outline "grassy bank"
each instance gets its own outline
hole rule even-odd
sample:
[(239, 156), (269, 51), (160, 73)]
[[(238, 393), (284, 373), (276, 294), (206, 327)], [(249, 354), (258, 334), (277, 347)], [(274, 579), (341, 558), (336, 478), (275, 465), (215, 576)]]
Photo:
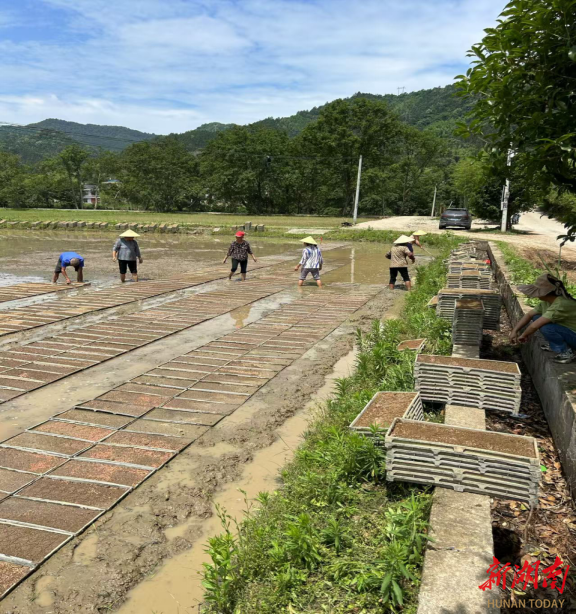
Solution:
[[(190, 213), (170, 213), (135, 211), (113, 211), (86, 209), (82, 210), (44, 209), (13, 209), (1, 208), (0, 213), (0, 219), (5, 219), (9, 221), (83, 221), (117, 223), (133, 223), (150, 224), (157, 223), (180, 224), (195, 227), (205, 227), (212, 228), (222, 226), (228, 227), (243, 224), (247, 221), (251, 221), (253, 225), (262, 224), (271, 228), (290, 228), (294, 227), (327, 229), (340, 227), (343, 222), (351, 222), (351, 218), (339, 217), (307, 216), (258, 216), (247, 214), (234, 215), (230, 214)], [(366, 218), (361, 221), (367, 221), (374, 218)]]
[(256, 503), (248, 503), (246, 517), (238, 525), (220, 509), (224, 532), (208, 541), (212, 563), (205, 566), (204, 582), (207, 611), (213, 614), (271, 614), (290, 612), (294, 614), (403, 611), (414, 612), (427, 534), (430, 497), (426, 489), (399, 484), (386, 484), (384, 448), (348, 431), (348, 426), (377, 390), (413, 390), (413, 354), (395, 350), (400, 339), (427, 336), (433, 352), (449, 354), (451, 350), (449, 326), (426, 307), (427, 302), (445, 283), (445, 267), (442, 261), (458, 241), (450, 236), (443, 239), (440, 256), (429, 265), (418, 270), (416, 290), (407, 296), (401, 320), (375, 321), (370, 332), (358, 335), (359, 356), (355, 374), (338, 382), (338, 393), (321, 410), (291, 462), (282, 472), (282, 486), (277, 492), (260, 494)]
[[(576, 285), (568, 280), (566, 274), (556, 268), (547, 269), (543, 262), (541, 267), (535, 267), (533, 263), (518, 255), (516, 248), (505, 242), (499, 242), (498, 244), (504, 256), (504, 260), (510, 272), (512, 282), (516, 285), (533, 283), (535, 279), (544, 273), (548, 272), (556, 276), (562, 280), (568, 290), (572, 295), (576, 296)], [(534, 299), (525, 299), (528, 304), (535, 305), (540, 301)]]

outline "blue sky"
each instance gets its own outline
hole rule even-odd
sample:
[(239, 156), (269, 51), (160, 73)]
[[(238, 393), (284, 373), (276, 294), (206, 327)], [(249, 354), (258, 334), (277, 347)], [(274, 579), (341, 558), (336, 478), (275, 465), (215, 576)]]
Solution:
[(3, 0), (0, 4), (0, 122), (27, 123), (53, 117), (79, 122), (120, 125), (155, 133), (183, 132), (208, 121), (246, 123), (271, 116), (283, 116), (361, 91), (380, 94), (396, 93), (399, 86), (409, 91), (445, 85), (467, 66), (466, 51), (482, 37), (483, 28), (492, 26), (506, 0)]

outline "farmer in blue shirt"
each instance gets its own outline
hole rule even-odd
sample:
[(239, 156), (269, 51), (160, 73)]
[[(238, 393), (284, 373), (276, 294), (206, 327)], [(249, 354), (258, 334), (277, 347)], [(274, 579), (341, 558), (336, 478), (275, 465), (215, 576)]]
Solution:
[(54, 272), (53, 283), (56, 283), (61, 272), (68, 284), (72, 283), (66, 272), (66, 268), (69, 266), (73, 266), (77, 274), (77, 282), (83, 282), (83, 276), (84, 258), (75, 252), (65, 252), (60, 255)]

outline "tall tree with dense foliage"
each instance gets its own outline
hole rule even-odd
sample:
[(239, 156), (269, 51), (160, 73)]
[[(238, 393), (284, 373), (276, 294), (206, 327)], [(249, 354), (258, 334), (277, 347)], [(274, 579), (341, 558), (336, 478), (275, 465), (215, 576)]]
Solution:
[(84, 171), (84, 166), (91, 155), (79, 145), (71, 145), (63, 150), (58, 156), (59, 159), (66, 172), (68, 179), (70, 188), (71, 200), (77, 209), (82, 209), (83, 201)]
[(198, 160), (173, 138), (160, 141), (147, 141), (134, 144), (124, 151), (120, 159), (121, 169), (119, 178), (122, 182), (122, 196), (130, 203), (140, 209), (159, 211), (191, 211), (198, 210), (201, 200), (201, 185), (199, 181)]
[[(539, 180), (545, 188), (555, 187), (559, 192), (576, 190), (576, 30), (576, 2), (572, 0), (512, 0), (506, 6), (496, 27), (487, 29), (483, 41), (472, 47), (470, 55), (476, 58), (474, 64), (460, 80), (459, 84), (465, 94), (478, 98), (472, 114), (474, 119), (469, 127), (471, 132), (482, 134), (489, 146), (501, 156), (510, 148), (521, 155), (525, 154), (523, 162), (530, 177)], [(576, 227), (576, 216), (570, 221)], [(575, 216), (574, 212), (563, 212)]]

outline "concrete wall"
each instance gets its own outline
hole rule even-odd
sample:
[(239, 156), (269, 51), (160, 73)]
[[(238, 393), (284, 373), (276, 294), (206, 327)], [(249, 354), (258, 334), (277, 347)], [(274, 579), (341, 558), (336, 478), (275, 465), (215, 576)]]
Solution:
[[(540, 398), (548, 424), (552, 433), (573, 498), (576, 496), (576, 363), (565, 365), (556, 364), (551, 359), (552, 354), (539, 349), (544, 340), (538, 332), (522, 348), (522, 354)], [(513, 325), (531, 308), (523, 303), (522, 297), (513, 284), (501, 250), (495, 243), (490, 243), (488, 248), (497, 283), (499, 287), (506, 310)]]

